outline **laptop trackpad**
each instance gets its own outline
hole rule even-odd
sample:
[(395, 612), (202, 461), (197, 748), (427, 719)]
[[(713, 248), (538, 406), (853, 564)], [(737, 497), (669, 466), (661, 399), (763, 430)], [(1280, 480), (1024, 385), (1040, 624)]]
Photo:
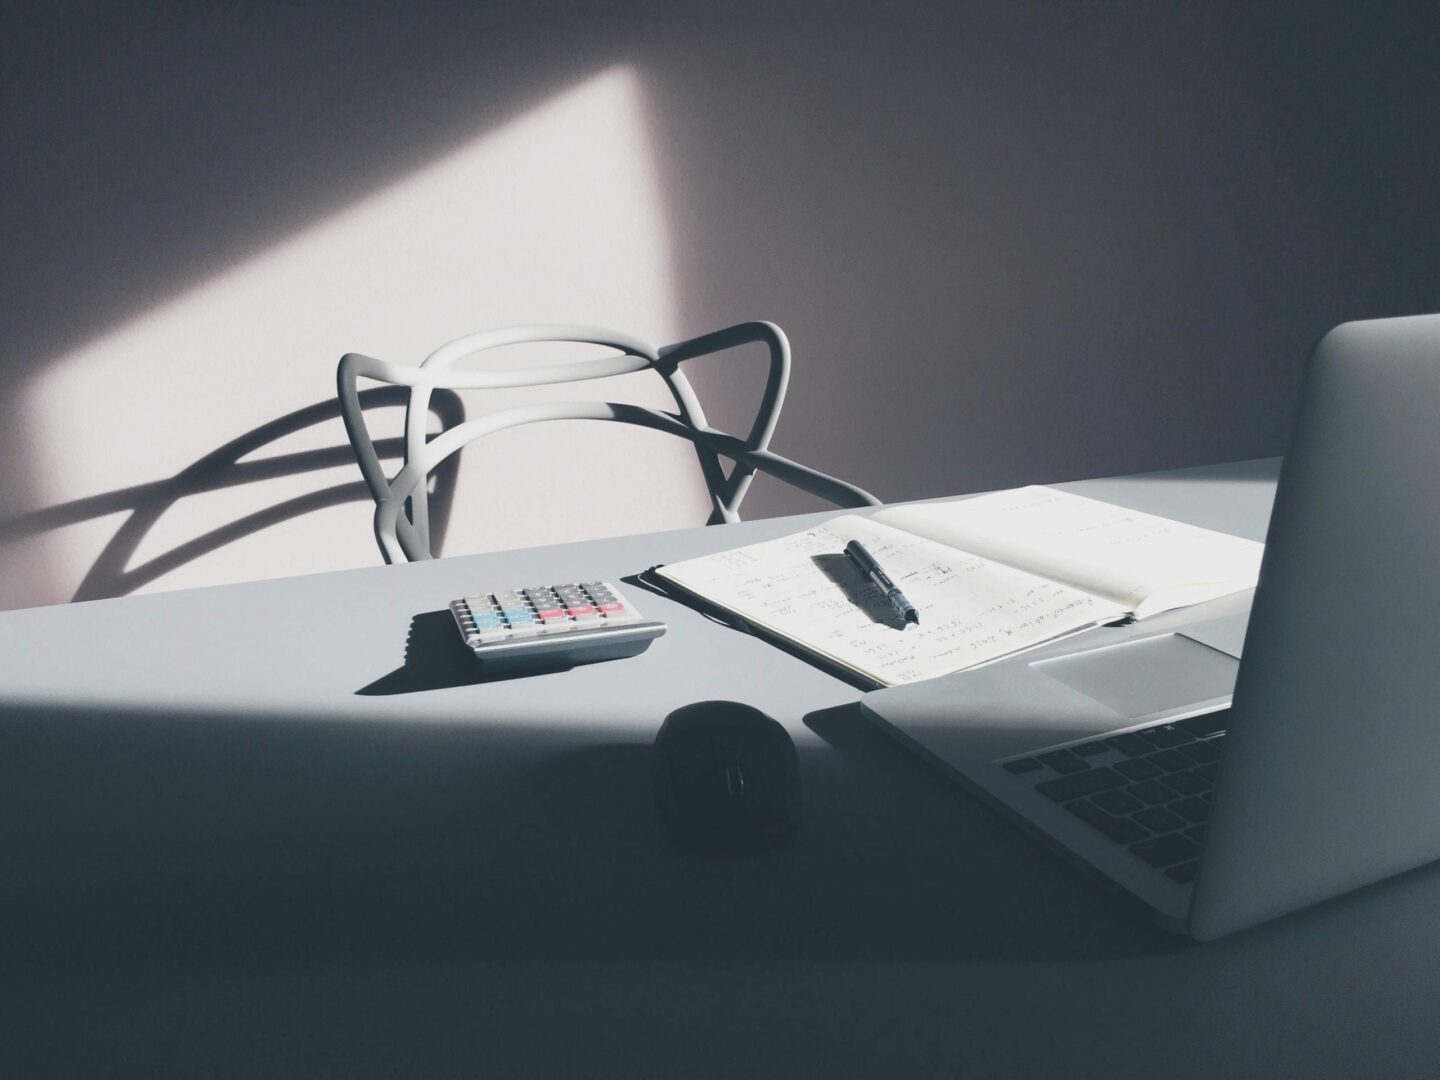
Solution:
[(1178, 634), (1165, 634), (1032, 663), (1035, 670), (1128, 716), (1141, 717), (1229, 696), (1233, 691), (1238, 663), (1233, 657)]

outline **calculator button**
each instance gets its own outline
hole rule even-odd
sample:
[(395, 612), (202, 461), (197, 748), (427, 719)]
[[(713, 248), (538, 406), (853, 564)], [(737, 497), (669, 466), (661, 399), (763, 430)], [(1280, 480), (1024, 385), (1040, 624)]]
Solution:
[[(464, 606), (451, 604), (463, 638), (479, 656), (508, 657), (511, 650), (502, 646), (523, 641), (553, 645), (558, 655), (570, 646), (569, 636), (583, 631), (581, 643), (574, 646), (580, 656), (590, 643), (599, 644), (610, 639), (606, 631), (644, 622), (643, 618), (613, 586), (603, 581), (505, 589), (463, 598)], [(522, 647), (517, 654), (531, 650)]]

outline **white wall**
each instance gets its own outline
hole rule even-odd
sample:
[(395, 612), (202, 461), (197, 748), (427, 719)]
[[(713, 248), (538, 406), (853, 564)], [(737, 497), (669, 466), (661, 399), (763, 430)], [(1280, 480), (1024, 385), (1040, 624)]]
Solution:
[[(320, 457), (313, 452), (347, 445), (340, 421), (331, 417), (247, 451), (234, 468), (193, 470), (219, 447), (295, 412), (333, 400), (335, 362), (347, 350), (414, 363), (446, 340), (489, 326), (550, 320), (621, 327), (662, 344), (677, 335), (671, 244), (664, 216), (643, 82), (632, 68), (616, 65), (585, 78), (248, 258), (202, 279), (81, 346), (40, 363), (19, 396), (22, 439), (33, 457), (31, 502), (20, 514), (81, 518), (16, 538), (0, 557), (31, 569), (0, 581), (0, 602), (10, 606), (215, 583), (371, 564), (377, 560), (368, 503), (354, 498), (355, 467), (347, 451)], [(465, 452), (459, 478), (465, 489), (449, 518), (448, 550), (530, 545), (703, 522), (708, 505), (689, 445), (643, 430), (572, 422), (501, 433)], [(659, 379), (641, 374), (576, 386), (468, 394), (471, 415), (526, 400), (590, 398), (628, 400), (674, 408)], [(533, 346), (474, 361), (505, 366), (573, 359), (578, 346)], [(309, 452), (289, 474), (235, 482), (247, 465)], [(399, 408), (376, 410), (371, 431), (398, 434)], [(305, 512), (271, 523), (254, 519), (277, 504)]]
[[(15, 606), (373, 563), (366, 501), (333, 416), (268, 442), (292, 417), (323, 417), (333, 399), (332, 366), (345, 350), (414, 362), (447, 338), (492, 325), (559, 320), (609, 324), (663, 341), (758, 317), (781, 323), (795, 346), (795, 375), (774, 448), (893, 500), (1278, 453), (1305, 354), (1338, 321), (1440, 309), (1440, 130), (1439, 8), (1312, 3), (1169, 5), (1048, 0), (1034, 3), (519, 3), (114, 4), (76, 0), (10, 12), (0, 47), (6, 198), (0, 201), (0, 605)], [(688, 450), (652, 434), (572, 425), (498, 436), (462, 462), (450, 553), (700, 522), (706, 513)], [(759, 355), (709, 363), (694, 379), (714, 420), (742, 428), (762, 383)], [(762, 479), (746, 506), (779, 513), (813, 505)], [(216, 452), (247, 438), (261, 442), (237, 463)]]

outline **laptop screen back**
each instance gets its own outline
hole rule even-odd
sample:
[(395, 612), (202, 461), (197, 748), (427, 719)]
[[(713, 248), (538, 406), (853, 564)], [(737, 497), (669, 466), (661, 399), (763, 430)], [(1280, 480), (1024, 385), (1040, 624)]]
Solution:
[(1235, 695), (1225, 765), (1221, 771), (1191, 918), (1195, 937), (1214, 937), (1321, 900), (1440, 857), (1440, 516), (1440, 315), (1347, 324), (1329, 333), (1312, 358), (1281, 476)]

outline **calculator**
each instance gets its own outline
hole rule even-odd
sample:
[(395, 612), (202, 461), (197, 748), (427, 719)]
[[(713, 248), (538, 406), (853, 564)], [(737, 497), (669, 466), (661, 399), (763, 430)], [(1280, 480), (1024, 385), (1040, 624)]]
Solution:
[(644, 651), (654, 639), (666, 633), (664, 622), (645, 620), (613, 584), (606, 582), (521, 587), (467, 596), (451, 602), (449, 606), (463, 640), (488, 673), (546, 667), (562, 668), (577, 664), (632, 656)]

